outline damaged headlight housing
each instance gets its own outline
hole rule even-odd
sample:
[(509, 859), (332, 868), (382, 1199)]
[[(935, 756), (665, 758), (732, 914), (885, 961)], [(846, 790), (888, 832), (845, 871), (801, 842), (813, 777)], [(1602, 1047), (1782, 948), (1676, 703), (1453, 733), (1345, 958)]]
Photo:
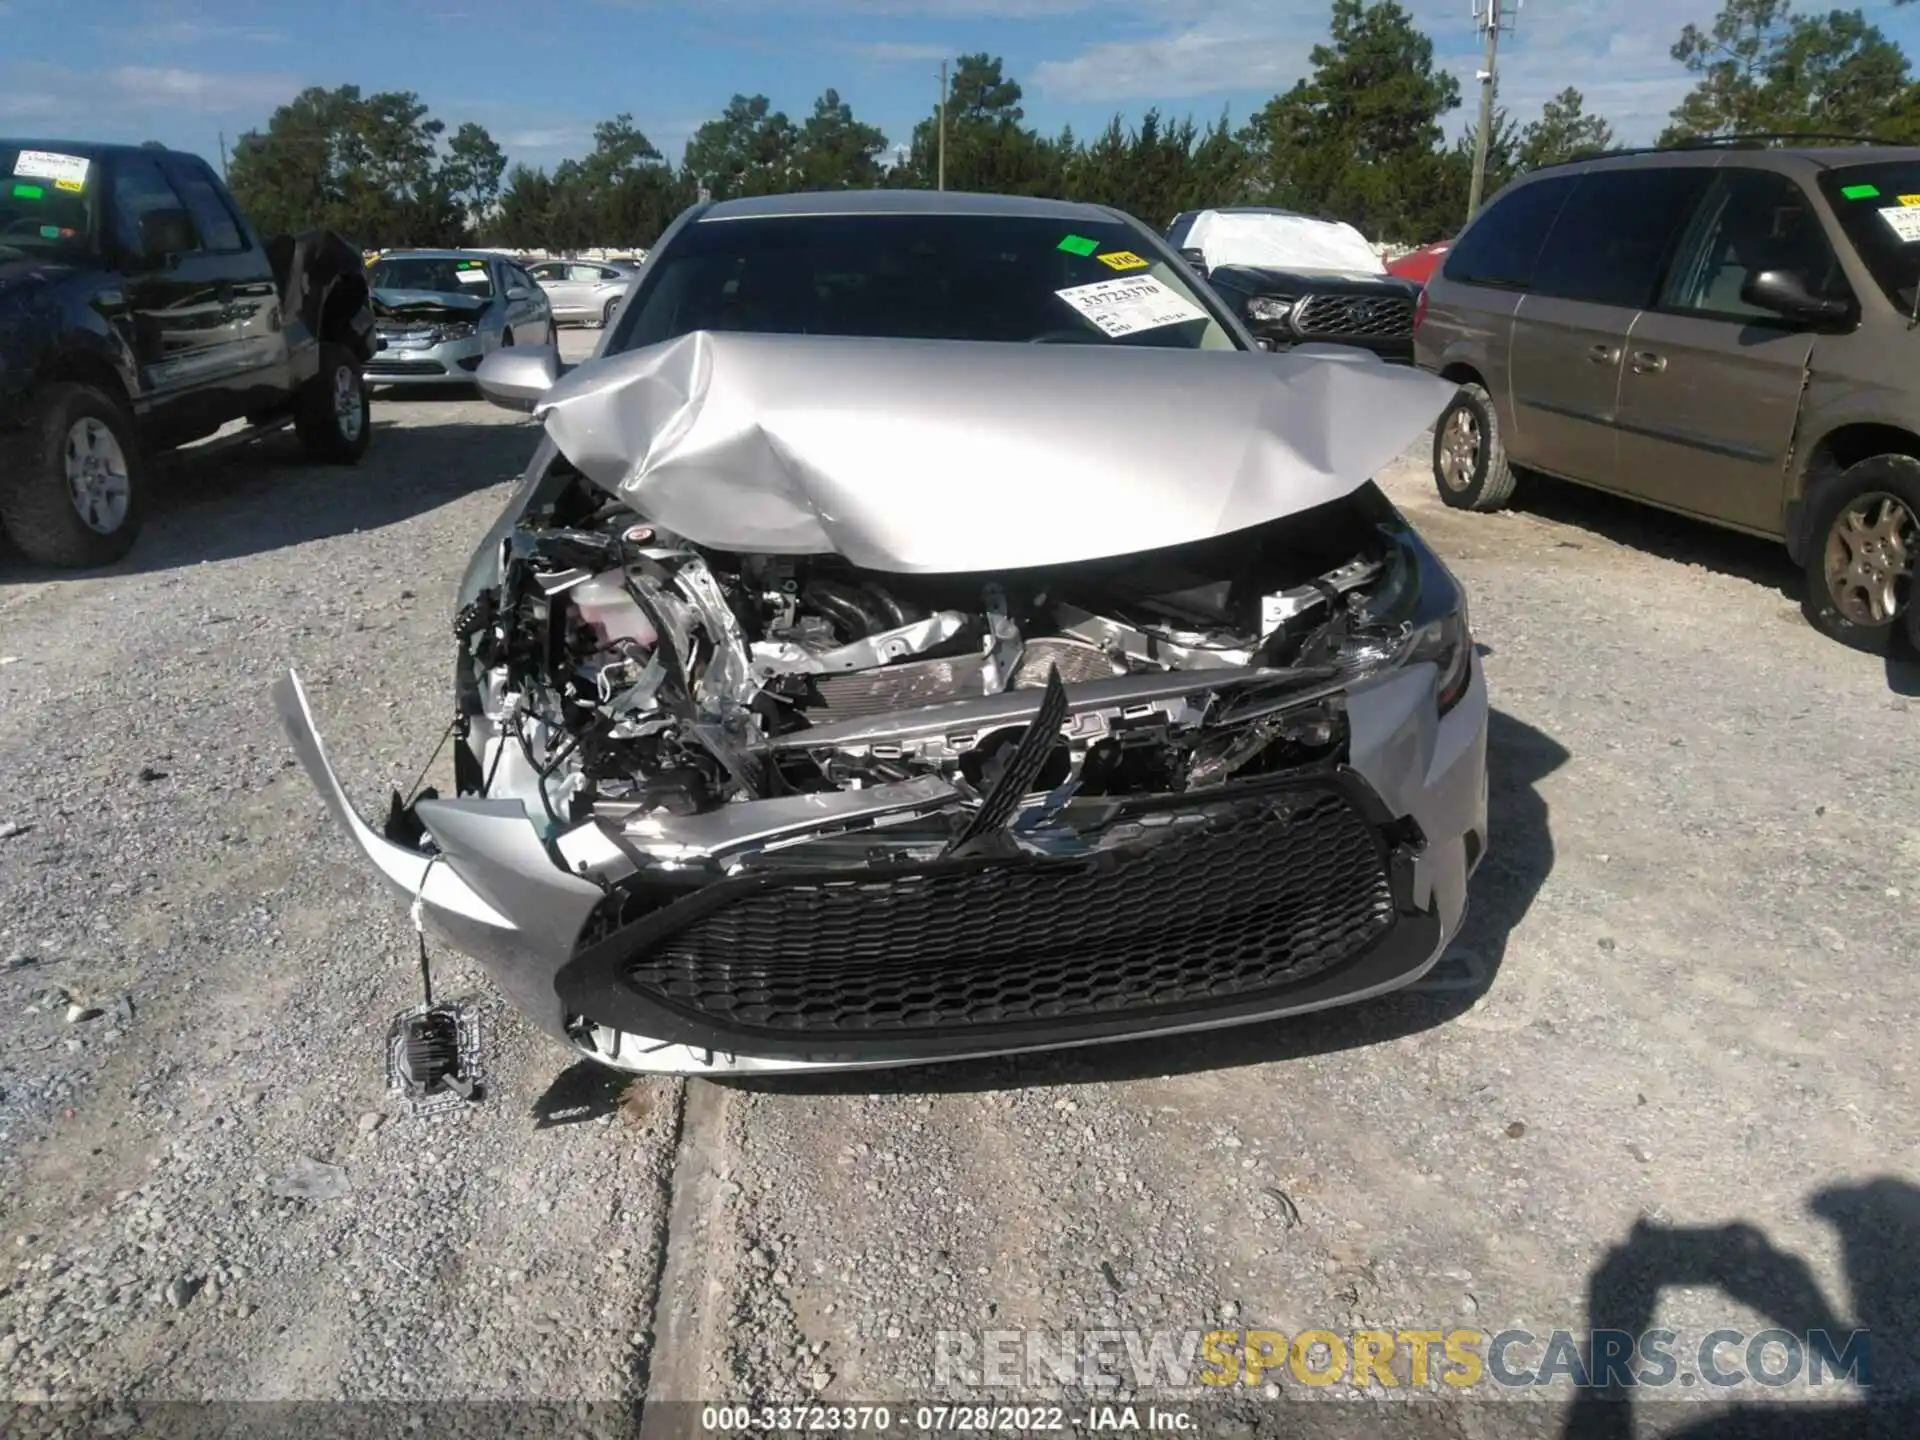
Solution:
[(434, 343), (440, 343), (471, 338), (477, 333), (477, 328), (473, 322), (460, 321), (441, 324), (434, 329)]
[(1466, 694), (1471, 682), (1473, 645), (1466, 594), (1441, 560), (1408, 528), (1394, 527), (1389, 531), (1389, 576), (1362, 608), (1359, 625), (1346, 644), (1349, 652), (1380, 664), (1406, 665), (1425, 662), (1433, 664), (1438, 672), (1436, 697), (1439, 714), (1446, 715)]
[(1249, 320), (1272, 324), (1284, 323), (1292, 313), (1295, 303), (1292, 299), (1276, 297), (1253, 297), (1246, 302), (1245, 313)]

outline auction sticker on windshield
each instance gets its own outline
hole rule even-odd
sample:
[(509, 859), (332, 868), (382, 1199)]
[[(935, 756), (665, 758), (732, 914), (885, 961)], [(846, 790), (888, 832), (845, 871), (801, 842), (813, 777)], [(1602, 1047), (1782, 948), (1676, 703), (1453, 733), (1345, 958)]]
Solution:
[(1143, 331), (1207, 318), (1205, 311), (1182, 297), (1156, 277), (1145, 275), (1132, 278), (1109, 280), (1060, 290), (1055, 293), (1109, 336), (1117, 338)]
[(91, 162), (85, 157), (33, 150), (21, 150), (18, 155), (14, 171), (15, 176), (36, 179), (47, 179), (57, 182), (68, 181), (83, 187)]
[(1920, 207), (1895, 206), (1882, 208), (1879, 212), (1902, 242), (1911, 244), (1920, 242)]

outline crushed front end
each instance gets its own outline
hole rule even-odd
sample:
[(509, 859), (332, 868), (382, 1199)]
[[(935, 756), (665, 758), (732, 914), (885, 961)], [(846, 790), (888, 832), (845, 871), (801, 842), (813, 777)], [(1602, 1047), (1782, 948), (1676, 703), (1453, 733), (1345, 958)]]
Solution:
[(1485, 700), (1460, 590), (1373, 485), (1258, 524), (1150, 550), (1030, 566), (919, 574), (859, 565), (836, 553), (778, 554), (694, 542), (545, 448), (521, 494), (481, 551), (458, 619), (456, 796), (397, 809), (379, 837), (353, 814), (322, 754), (296, 680), (283, 681), (280, 707), (323, 794), (426, 926), (485, 964), (503, 991), (549, 1032), (607, 1065), (647, 1071), (755, 1070), (910, 1063), (1182, 1031), (1320, 1008), (1390, 990), (1423, 974), (1462, 921), (1468, 874), (1485, 848)]

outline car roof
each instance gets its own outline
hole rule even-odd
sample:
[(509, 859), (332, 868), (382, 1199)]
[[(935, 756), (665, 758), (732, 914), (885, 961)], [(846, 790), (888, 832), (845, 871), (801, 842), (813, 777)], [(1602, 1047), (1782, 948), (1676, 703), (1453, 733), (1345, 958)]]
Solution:
[(0, 148), (47, 151), (94, 159), (104, 158), (111, 155), (163, 155), (176, 158), (200, 159), (191, 152), (166, 147), (120, 142), (104, 142), (49, 138), (0, 136)]
[(421, 249), (400, 248), (383, 251), (378, 258), (383, 260), (396, 257), (438, 259), (484, 259), (510, 263), (520, 263), (509, 257), (492, 251), (457, 249)]
[(1866, 144), (1801, 146), (1724, 143), (1704, 143), (1596, 153), (1537, 168), (1527, 174), (1578, 173), (1589, 170), (1659, 168), (1678, 161), (1709, 168), (1724, 164), (1737, 164), (1751, 168), (1784, 170), (1831, 169), (1865, 165), (1920, 162), (1920, 146)]
[(857, 190), (853, 191), (813, 192), (733, 199), (713, 203), (699, 217), (700, 223), (742, 219), (807, 216), (911, 215), (992, 216), (1056, 219), (1065, 222), (1112, 221), (1118, 213), (1099, 205), (1035, 197), (977, 194), (968, 192), (911, 190)]
[(1203, 214), (1246, 215), (1261, 215), (1294, 218), (1315, 219), (1320, 218), (1282, 208), (1263, 206), (1211, 206), (1185, 212), (1181, 216), (1197, 216)]

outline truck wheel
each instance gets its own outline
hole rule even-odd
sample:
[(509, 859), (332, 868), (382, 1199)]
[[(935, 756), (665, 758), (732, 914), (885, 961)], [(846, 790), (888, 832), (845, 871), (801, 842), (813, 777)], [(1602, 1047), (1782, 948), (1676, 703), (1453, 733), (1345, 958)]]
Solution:
[(1805, 614), (1812, 625), (1823, 634), (1853, 648), (1880, 656), (1896, 651), (1908, 643), (1907, 625), (1915, 600), (1916, 572), (1920, 565), (1920, 461), (1904, 455), (1882, 455), (1863, 460), (1832, 479), (1809, 499)]
[(370, 408), (364, 380), (351, 352), (339, 345), (324, 341), (320, 347), (320, 368), (299, 397), (295, 428), (308, 457), (325, 463), (354, 464), (365, 454), (371, 439)]
[(108, 564), (124, 556), (136, 541), (142, 524), (147, 471), (132, 418), (114, 396), (79, 383), (55, 383), (44, 386), (31, 422), (0, 457), (0, 517), (18, 549), (31, 561), (66, 568), (89, 568)]
[(1479, 511), (1504, 509), (1513, 496), (1517, 480), (1507, 460), (1492, 397), (1482, 385), (1470, 382), (1461, 385), (1456, 396), (1434, 426), (1433, 471), (1440, 498), (1450, 507)]

